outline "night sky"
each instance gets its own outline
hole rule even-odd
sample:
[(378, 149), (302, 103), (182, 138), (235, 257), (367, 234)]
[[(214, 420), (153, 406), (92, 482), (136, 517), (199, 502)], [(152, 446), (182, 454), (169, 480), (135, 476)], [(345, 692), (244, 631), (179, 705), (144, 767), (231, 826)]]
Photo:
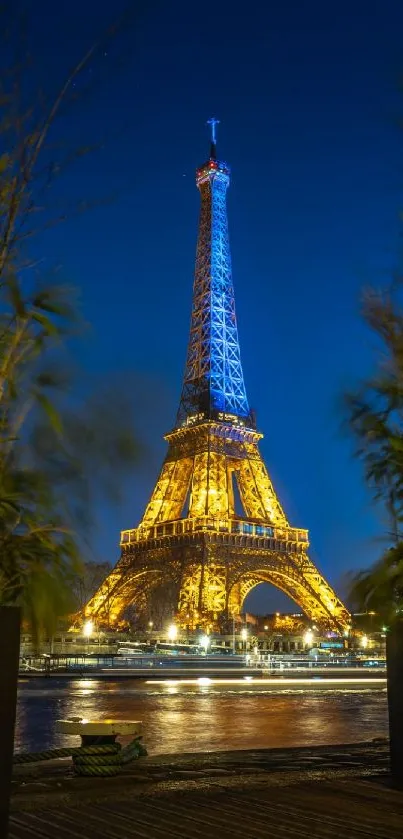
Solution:
[[(119, 530), (136, 525), (148, 499), (164, 455), (163, 433), (172, 428), (180, 393), (188, 333), (199, 203), (193, 172), (208, 155), (207, 117), (219, 116), (218, 153), (233, 169), (228, 204), (238, 321), (247, 393), (264, 435), (262, 450), (277, 491), (293, 524), (311, 529), (312, 556), (333, 585), (340, 586), (344, 572), (368, 564), (380, 554), (382, 525), (363, 486), (359, 464), (352, 459), (350, 442), (342, 433), (341, 393), (369, 371), (375, 343), (360, 321), (359, 302), (363, 285), (385, 285), (399, 262), (399, 212), (402, 182), (402, 139), (397, 126), (403, 107), (398, 91), (403, 74), (403, 6), (400, 0), (362, 0), (192, 3), (151, 2), (129, 4), (132, 18), (87, 72), (96, 79), (93, 92), (63, 119), (63, 139), (86, 143), (101, 140), (105, 148), (87, 157), (57, 188), (57, 199), (111, 197), (104, 205), (55, 229), (40, 246), (45, 266), (59, 265), (64, 279), (81, 288), (84, 314), (93, 327), (80, 348), (80, 361), (94, 380), (119, 373), (137, 397), (137, 431), (148, 447), (147, 458), (125, 490), (125, 501), (118, 510), (101, 509), (92, 558), (115, 562)], [(34, 7), (34, 25), (31, 35), (38, 77), (51, 89), (94, 39), (127, 4), (92, 0), (62, 4), (41, 0)], [(284, 606), (285, 598), (273, 589), (261, 586), (248, 598), (248, 610), (270, 611)]]

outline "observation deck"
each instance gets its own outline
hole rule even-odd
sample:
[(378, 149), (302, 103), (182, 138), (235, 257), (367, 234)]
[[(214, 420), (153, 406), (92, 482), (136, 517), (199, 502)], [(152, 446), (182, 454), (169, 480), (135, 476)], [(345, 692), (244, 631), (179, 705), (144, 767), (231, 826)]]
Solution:
[(289, 527), (277, 527), (266, 524), (237, 519), (226, 519), (205, 516), (191, 519), (186, 518), (168, 522), (164, 522), (147, 528), (141, 527), (121, 531), (121, 547), (134, 546), (164, 544), (168, 541), (174, 544), (185, 541), (191, 542), (203, 535), (210, 542), (243, 547), (260, 548), (276, 551), (284, 551), (295, 554), (305, 553), (309, 545), (308, 530)]

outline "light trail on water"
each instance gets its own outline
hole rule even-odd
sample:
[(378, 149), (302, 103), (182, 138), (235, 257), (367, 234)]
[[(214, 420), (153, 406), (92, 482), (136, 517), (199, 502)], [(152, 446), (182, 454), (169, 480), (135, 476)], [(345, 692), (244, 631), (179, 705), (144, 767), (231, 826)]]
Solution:
[(279, 677), (270, 679), (260, 678), (254, 680), (253, 676), (248, 676), (241, 679), (225, 679), (202, 677), (195, 679), (159, 680), (147, 680), (146, 685), (167, 685), (171, 686), (182, 685), (199, 685), (244, 686), (253, 682), (256, 687), (263, 686), (269, 686), (276, 687), (280, 690), (283, 685), (292, 686), (303, 686), (307, 687), (318, 686), (319, 683), (324, 686), (345, 685), (371, 685), (386, 686), (386, 678), (380, 677), (356, 678), (324, 678), (317, 676), (310, 678), (295, 678)]

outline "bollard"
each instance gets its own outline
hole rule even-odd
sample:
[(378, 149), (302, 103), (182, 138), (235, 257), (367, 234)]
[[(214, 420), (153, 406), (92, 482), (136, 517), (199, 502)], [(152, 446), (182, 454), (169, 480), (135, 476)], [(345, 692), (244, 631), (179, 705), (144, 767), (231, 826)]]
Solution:
[[(57, 732), (81, 736), (81, 747), (72, 750), (73, 765), (75, 774), (82, 776), (112, 776), (120, 773), (124, 764), (148, 753), (141, 742), (141, 721), (90, 720), (74, 718), (70, 720), (59, 720), (56, 724)], [(132, 736), (132, 742), (123, 748), (120, 743), (115, 741), (117, 736), (128, 736)]]

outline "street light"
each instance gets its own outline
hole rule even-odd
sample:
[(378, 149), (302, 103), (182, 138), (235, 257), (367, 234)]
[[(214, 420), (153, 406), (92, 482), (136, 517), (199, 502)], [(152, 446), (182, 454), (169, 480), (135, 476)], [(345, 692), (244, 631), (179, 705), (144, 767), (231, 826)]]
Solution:
[(312, 644), (313, 638), (314, 636), (312, 630), (310, 630), (310, 629), (306, 631), (303, 638), (305, 644), (309, 646), (310, 645)]
[(168, 628), (168, 632), (167, 633), (169, 641), (173, 642), (174, 641), (176, 640), (178, 632), (177, 628), (175, 624), (171, 624)]
[(210, 642), (210, 638), (206, 635), (205, 635), (200, 638), (200, 644), (204, 649), (206, 655), (207, 653), (208, 647)]
[(88, 655), (89, 640), (93, 632), (94, 628), (94, 624), (92, 620), (88, 620), (84, 623), (83, 630), (83, 634), (86, 639), (87, 644), (86, 651)]
[(364, 650), (365, 649), (368, 647), (369, 640), (367, 636), (365, 634), (361, 639), (361, 646)]
[(83, 634), (84, 636), (87, 640), (88, 641), (91, 636), (93, 632), (94, 626), (94, 624), (92, 620), (88, 620), (84, 623), (83, 630)]
[(245, 641), (245, 653), (247, 650), (247, 643), (248, 631), (246, 627), (243, 627), (241, 631), (241, 638), (244, 643)]

